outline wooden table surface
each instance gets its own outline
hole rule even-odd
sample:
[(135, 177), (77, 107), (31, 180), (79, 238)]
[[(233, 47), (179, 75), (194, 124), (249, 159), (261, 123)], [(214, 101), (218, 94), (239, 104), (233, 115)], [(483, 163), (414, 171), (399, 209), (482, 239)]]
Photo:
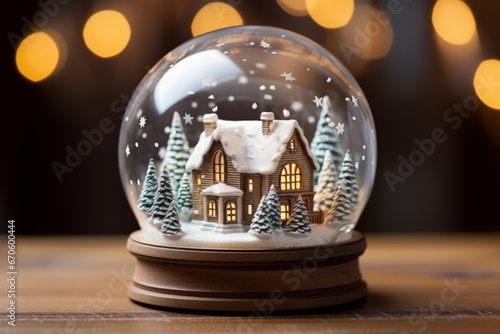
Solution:
[[(34, 237), (18, 236), (16, 240), (16, 327), (7, 324), (8, 286), (3, 278), (0, 287), (0, 333), (163, 333), (168, 332), (191, 333), (393, 333), (399, 334), (418, 333), (500, 333), (500, 234), (445, 234), (379, 235), (367, 234), (367, 251), (360, 258), (362, 275), (368, 286), (368, 297), (363, 301), (346, 307), (282, 313), (259, 314), (225, 314), (155, 309), (137, 304), (128, 299), (126, 288), (133, 272), (135, 259), (126, 249), (126, 236), (107, 237), (99, 236), (77, 237)], [(5, 237), (0, 243), (1, 268), (7, 278), (7, 244)]]

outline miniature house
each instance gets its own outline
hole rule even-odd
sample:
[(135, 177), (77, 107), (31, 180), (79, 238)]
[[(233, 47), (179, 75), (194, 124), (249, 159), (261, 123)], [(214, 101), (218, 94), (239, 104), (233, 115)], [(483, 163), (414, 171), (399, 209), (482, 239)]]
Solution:
[(306, 205), (311, 223), (322, 223), (321, 211), (313, 211), (314, 184), (313, 173), (318, 166), (302, 130), (296, 120), (275, 120), (272, 112), (262, 112), (261, 120), (243, 121), (235, 121), (219, 120), (216, 113), (203, 115), (204, 130), (186, 165), (187, 170), (193, 173), (193, 221), (201, 221), (206, 228), (223, 232), (244, 231), (244, 225), (249, 225), (262, 197), (266, 195), (273, 184), (280, 200), (281, 218), (284, 224), (288, 220), (297, 197), (301, 195)]

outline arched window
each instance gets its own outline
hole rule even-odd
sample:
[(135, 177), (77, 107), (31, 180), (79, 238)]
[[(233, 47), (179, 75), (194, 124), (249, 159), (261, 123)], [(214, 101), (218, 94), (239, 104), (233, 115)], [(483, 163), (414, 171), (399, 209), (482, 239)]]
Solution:
[(253, 185), (253, 180), (254, 179), (250, 178), (248, 180), (248, 192), (253, 192), (254, 188)]
[(287, 147), (290, 153), (295, 153), (296, 147), (296, 143), (294, 139), (291, 139), (288, 143)]
[(236, 202), (231, 200), (226, 202), (226, 223), (233, 223), (237, 221), (236, 214)]
[(217, 202), (214, 200), (209, 200), (208, 205), (207, 215), (210, 217), (217, 217)]
[(302, 188), (301, 183), (302, 182), (301, 171), (299, 165), (295, 163), (288, 163), (282, 168), (280, 178), (280, 190), (298, 190)]
[(216, 182), (225, 182), (225, 159), (223, 153), (219, 150), (215, 152), (213, 159), (213, 180)]

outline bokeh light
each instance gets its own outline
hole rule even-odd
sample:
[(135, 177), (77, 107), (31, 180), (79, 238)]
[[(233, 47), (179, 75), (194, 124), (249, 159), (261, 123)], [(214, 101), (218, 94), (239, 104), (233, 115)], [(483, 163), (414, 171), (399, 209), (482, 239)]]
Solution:
[(278, 5), (286, 12), (291, 15), (296, 16), (304, 16), (308, 15), (306, 0), (277, 0)]
[(321, 26), (330, 29), (342, 27), (348, 23), (352, 16), (354, 11), (354, 0), (307, 0), (306, 2), (308, 13), (315, 22)]
[(83, 32), (84, 41), (87, 46), (92, 52), (98, 56), (105, 58), (116, 56), (124, 50), (130, 40), (131, 32), (130, 26), (124, 15), (119, 12), (112, 10), (103, 10), (92, 15), (86, 22)]
[(236, 9), (226, 3), (220, 2), (212, 2), (201, 8), (196, 14), (191, 25), (192, 35), (196, 36), (215, 30), (227, 27), (239, 25), (243, 25), (243, 19)]
[(480, 100), (489, 107), (500, 111), (500, 61), (495, 59), (489, 59), (481, 62), (476, 71), (473, 82), (475, 91)]
[(341, 30), (341, 34), (343, 41), (342, 45), (342, 50), (345, 54), (359, 57), (368, 60), (380, 59), (388, 54), (391, 48), (393, 41), (393, 29), (389, 18), (381, 11), (374, 7), (367, 5), (356, 6), (356, 10), (348, 25)]
[(450, 44), (461, 45), (467, 44), (472, 38), (476, 32), (476, 23), (472, 12), (466, 3), (459, 0), (438, 0), (434, 6), (432, 14), (432, 21), (435, 30), (440, 37)]
[(37, 82), (45, 79), (51, 75), (57, 67), (59, 59), (59, 50), (56, 43), (53, 38), (44, 32), (37, 32), (26, 37), (19, 45), (16, 51), (16, 55), (15, 59), (18, 70), (22, 75), (33, 82)]

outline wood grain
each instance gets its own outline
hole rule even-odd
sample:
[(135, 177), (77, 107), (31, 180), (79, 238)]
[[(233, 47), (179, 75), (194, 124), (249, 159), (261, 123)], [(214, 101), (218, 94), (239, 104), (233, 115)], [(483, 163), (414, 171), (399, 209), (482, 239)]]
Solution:
[[(408, 333), (500, 333), (500, 234), (452, 235), (423, 234), (403, 235), (366, 235), (368, 247), (360, 259), (362, 275), (368, 286), (368, 297), (363, 302), (340, 308), (327, 308), (298, 312), (273, 312), (269, 310), (258, 313), (218, 313), (155, 309), (135, 303), (128, 299), (126, 285), (131, 279), (135, 259), (126, 249), (127, 236), (105, 237), (35, 237), (17, 236), (18, 275), (17, 280), (17, 327), (8, 326), (6, 318), (7, 292), (5, 283), (0, 283), (0, 333), (132, 333), (165, 332), (196, 333)], [(1, 269), (6, 274), (6, 244), (3, 239), (0, 243)]]

